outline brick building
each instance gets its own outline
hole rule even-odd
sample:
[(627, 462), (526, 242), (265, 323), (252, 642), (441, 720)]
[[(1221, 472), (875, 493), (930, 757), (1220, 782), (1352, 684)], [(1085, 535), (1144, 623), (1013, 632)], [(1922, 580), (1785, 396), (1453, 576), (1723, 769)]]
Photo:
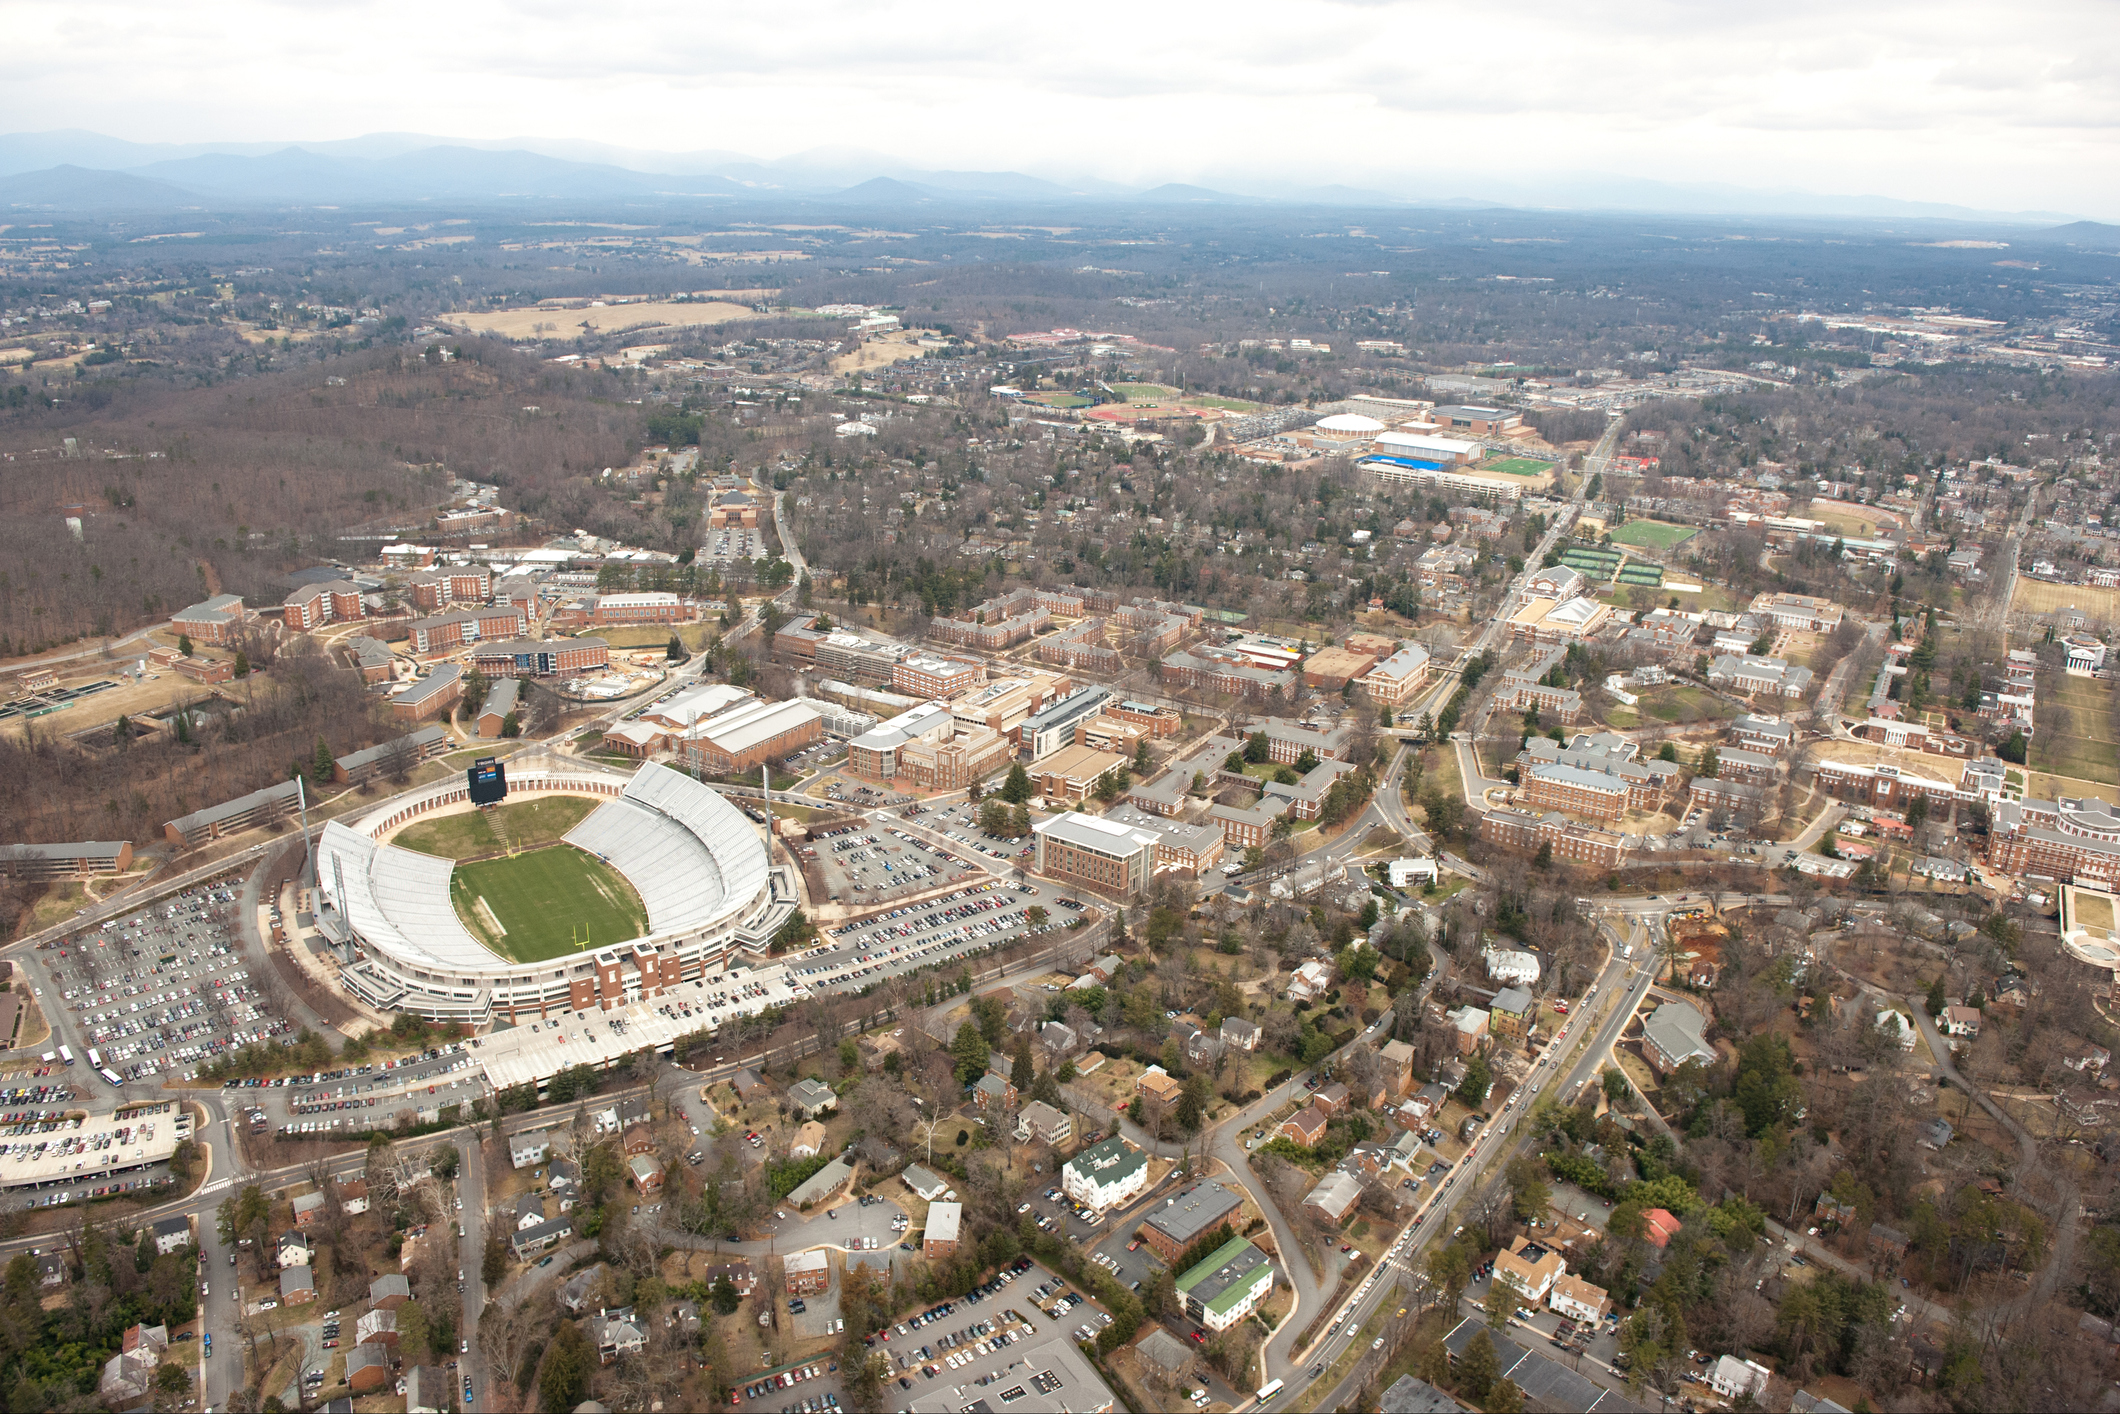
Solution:
[(610, 665), (609, 645), (603, 638), (585, 637), (544, 640), (513, 638), (481, 643), (472, 651), (471, 661), (487, 678), (566, 678), (602, 671)]
[(1624, 860), (1628, 851), (1623, 836), (1575, 824), (1555, 812), (1540, 816), (1527, 811), (1507, 808), (1486, 811), (1480, 818), (1480, 837), (1485, 841), (1534, 852), (1544, 844), (1551, 843), (1556, 858), (1590, 869), (1607, 870), (1617, 868)]
[(191, 639), (194, 644), (228, 646), (235, 643), (257, 615), (244, 606), (242, 596), (223, 593), (172, 614), (171, 630)]
[(283, 601), (282, 621), (291, 632), (308, 632), (329, 623), (356, 620), (365, 616), (364, 601), (359, 587), (343, 580), (305, 585), (291, 592)]

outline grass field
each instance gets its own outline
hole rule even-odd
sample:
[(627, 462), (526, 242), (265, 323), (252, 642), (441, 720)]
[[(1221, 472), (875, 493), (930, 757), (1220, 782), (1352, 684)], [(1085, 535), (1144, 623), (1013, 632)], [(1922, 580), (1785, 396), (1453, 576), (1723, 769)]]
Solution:
[(2078, 585), (2061, 585), (2020, 577), (2016, 583), (2011, 604), (2011, 613), (2050, 613), (2074, 607), (2093, 621), (2120, 622), (2120, 589)]
[[(487, 811), (481, 810), (418, 821), (401, 830), (390, 842), (413, 851), (449, 859), (462, 859), (499, 852), (502, 847)], [(586, 796), (553, 795), (502, 804), (495, 808), (514, 848), (525, 849), (555, 843), (601, 803)]]
[(1517, 476), (1542, 476), (1556, 469), (1556, 464), (1533, 458), (1516, 458), (1504, 457), (1484, 460), (1478, 463), (1479, 470)]
[(1138, 400), (1162, 400), (1178, 397), (1178, 390), (1166, 385), (1147, 383), (1128, 383), (1122, 382), (1109, 384), (1113, 390), (1122, 394), (1131, 401)]
[(1641, 695), (1641, 712), (1660, 721), (1671, 722), (1732, 718), (1739, 714), (1736, 708), (1698, 687), (1685, 685), (1656, 688)]
[(614, 869), (581, 850), (563, 843), (504, 858), (458, 865), (451, 878), (451, 901), (468, 928), (491, 948), (518, 961), (538, 961), (575, 952), (584, 939), (594, 947), (629, 940), (647, 933), (647, 912), (632, 888)]
[(1658, 550), (1668, 550), (1686, 541), (1698, 533), (1695, 527), (1677, 525), (1645, 520), (1632, 520), (1612, 532), (1610, 537), (1614, 543)]
[(2043, 706), (2058, 705), (2066, 715), (2065, 730), (2040, 732), (2032, 739), (2029, 765), (2040, 771), (2110, 785), (2120, 785), (2120, 745), (2112, 722), (2110, 690), (2089, 679), (2042, 673), (2037, 687)]
[(1070, 409), (1090, 406), (1090, 400), (1080, 395), (1069, 393), (1040, 393), (1028, 396), (1023, 400), (1054, 408)]

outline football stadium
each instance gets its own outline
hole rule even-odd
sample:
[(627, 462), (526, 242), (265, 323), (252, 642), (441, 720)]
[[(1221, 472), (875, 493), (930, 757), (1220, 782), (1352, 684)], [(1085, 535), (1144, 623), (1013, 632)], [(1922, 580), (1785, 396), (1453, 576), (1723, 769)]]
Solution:
[(338, 951), (342, 984), (373, 1007), (477, 1026), (539, 1018), (551, 1012), (605, 1010), (647, 1000), (722, 970), (738, 952), (760, 958), (798, 901), (792, 868), (771, 866), (759, 828), (718, 792), (664, 765), (646, 764), (630, 775), (606, 772), (588, 763), (551, 759), (510, 766), (509, 798), (587, 796), (594, 806), (554, 841), (512, 842), (500, 817), (488, 812), (479, 829), (454, 832), (485, 841), (487, 857), (462, 861), (389, 843), (387, 838), (422, 817), (473, 808), (470, 784), (461, 779), (407, 791), (350, 822), (329, 822), (317, 845), (318, 926)]

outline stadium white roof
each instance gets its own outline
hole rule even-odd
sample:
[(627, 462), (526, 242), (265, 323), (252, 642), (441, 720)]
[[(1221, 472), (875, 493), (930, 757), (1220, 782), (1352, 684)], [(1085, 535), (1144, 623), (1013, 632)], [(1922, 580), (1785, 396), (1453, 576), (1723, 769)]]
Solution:
[[(636, 888), (648, 910), (652, 935), (707, 927), (748, 906), (767, 884), (769, 858), (754, 825), (719, 793), (672, 769), (651, 763), (640, 768), (620, 798), (602, 804), (564, 838), (607, 861)], [(453, 909), (449, 886), (453, 862), (378, 843), (335, 820), (326, 825), (318, 846), (320, 885), (334, 908), (364, 940), (407, 961), (447, 969), (488, 970), (507, 965), (468, 931)]]

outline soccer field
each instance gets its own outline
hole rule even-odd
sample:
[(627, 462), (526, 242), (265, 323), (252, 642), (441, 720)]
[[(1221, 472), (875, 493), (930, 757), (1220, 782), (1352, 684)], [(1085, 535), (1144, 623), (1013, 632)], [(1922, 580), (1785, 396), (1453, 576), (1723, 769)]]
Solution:
[(1669, 550), (1698, 533), (1694, 527), (1641, 520), (1633, 520), (1611, 532), (1610, 537), (1614, 543), (1657, 550)]
[(519, 961), (537, 961), (576, 952), (585, 939), (590, 946), (601, 946), (641, 937), (648, 931), (646, 911), (632, 887), (610, 866), (571, 845), (559, 844), (510, 857), (458, 865), (451, 878), (452, 904), (472, 933), (498, 952)]

